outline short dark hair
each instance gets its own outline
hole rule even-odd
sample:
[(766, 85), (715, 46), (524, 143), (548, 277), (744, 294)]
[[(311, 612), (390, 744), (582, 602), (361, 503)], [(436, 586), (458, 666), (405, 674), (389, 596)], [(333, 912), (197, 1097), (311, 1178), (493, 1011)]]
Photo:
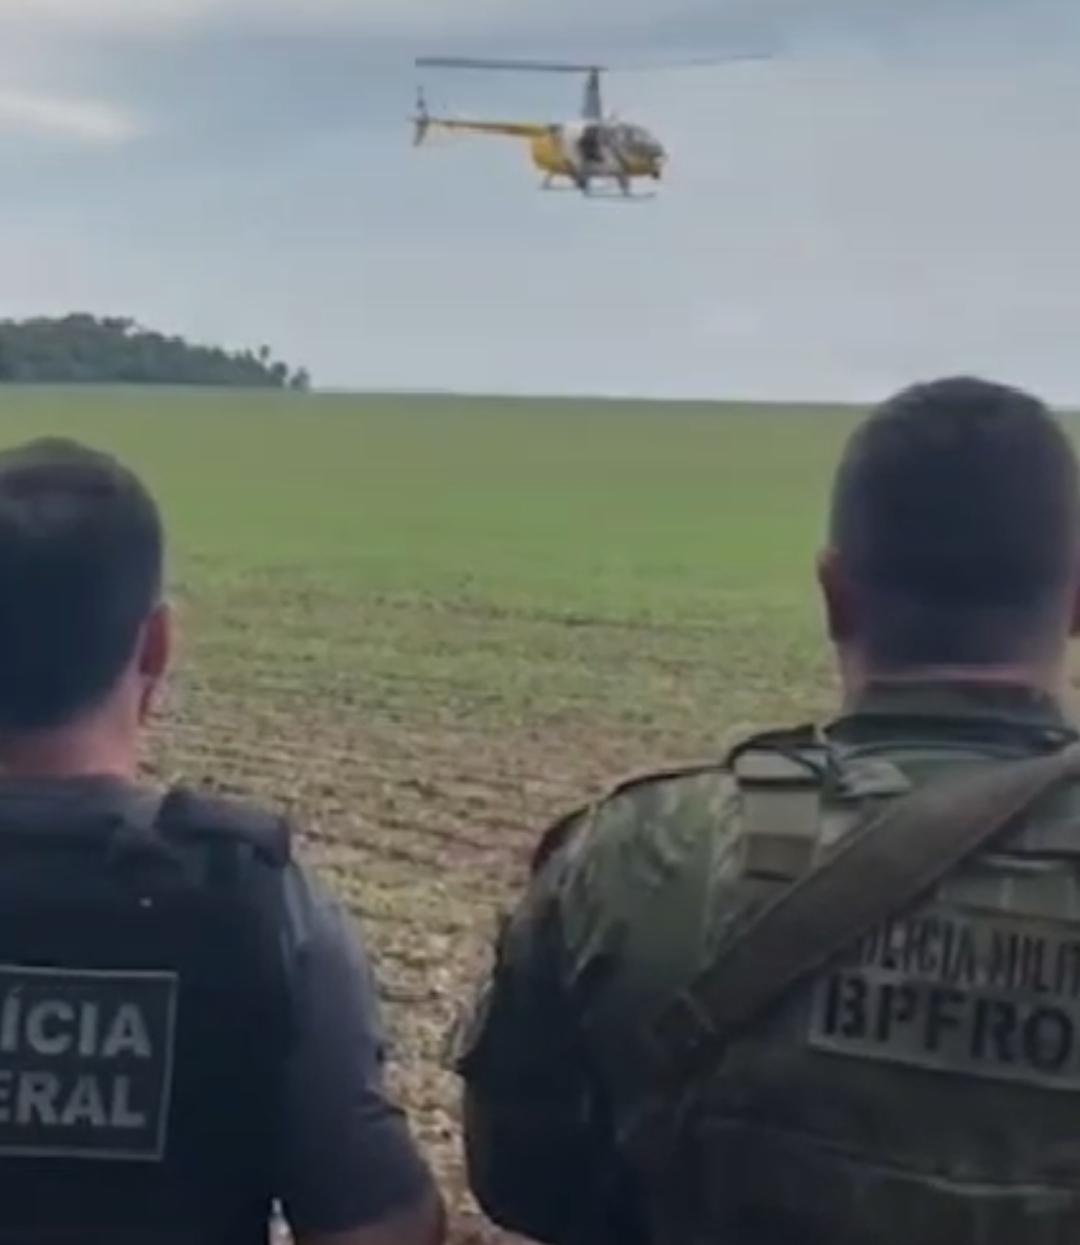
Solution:
[(27, 731), (60, 727), (101, 702), (116, 683), (133, 654), (139, 631), (161, 596), (163, 573), (163, 530), (157, 505), (136, 475), (110, 455), (66, 439), (48, 438), (0, 451), (0, 730)]
[(953, 377), (906, 388), (879, 406), (849, 440), (834, 484), (830, 537), (858, 597), (860, 637), (868, 660), (880, 670), (916, 665), (1005, 663), (1031, 657), (1050, 636), (1076, 572), (1080, 541), (1080, 490), (1076, 454), (1065, 432), (1042, 402), (1022, 390), (976, 378)]

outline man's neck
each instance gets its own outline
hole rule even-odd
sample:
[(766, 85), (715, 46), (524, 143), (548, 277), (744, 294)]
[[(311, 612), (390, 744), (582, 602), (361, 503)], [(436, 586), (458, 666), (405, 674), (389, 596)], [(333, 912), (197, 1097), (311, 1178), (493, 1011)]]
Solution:
[(1060, 666), (1042, 668), (1026, 664), (965, 666), (959, 665), (921, 666), (900, 670), (881, 671), (841, 661), (841, 677), (844, 703), (848, 704), (859, 697), (869, 685), (951, 684), (981, 686), (1014, 687), (1061, 700), (1065, 690), (1065, 678)]
[(133, 782), (138, 778), (138, 749), (107, 733), (83, 732), (72, 730), (13, 736), (0, 735), (0, 777), (21, 780), (57, 780), (96, 777), (106, 777)]

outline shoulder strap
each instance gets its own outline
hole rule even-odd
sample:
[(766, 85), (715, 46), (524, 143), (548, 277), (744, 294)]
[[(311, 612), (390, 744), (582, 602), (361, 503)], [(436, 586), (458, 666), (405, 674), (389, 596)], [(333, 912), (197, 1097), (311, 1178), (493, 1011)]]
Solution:
[(714, 1064), (728, 1042), (770, 1008), (796, 983), (817, 971), (885, 919), (912, 904), (965, 859), (1003, 833), (1042, 796), (1064, 781), (1080, 777), (1080, 742), (1050, 754), (982, 766), (975, 772), (930, 783), (898, 798), (837, 843), (812, 870), (790, 886), (728, 940), (710, 966), (652, 1020), (645, 1033), (656, 1064), (656, 1085), (640, 1119), (632, 1123), (626, 1144), (645, 1162), (664, 1149), (683, 1094)]
[(290, 912), (288, 875), (292, 859), (292, 827), (289, 818), (247, 801), (219, 796), (178, 785), (169, 789), (160, 804), (153, 831), (171, 849), (194, 860), (202, 884), (243, 905), (258, 958), (251, 964), (250, 985), (265, 990), (268, 1002), (266, 1040), (283, 1056), (295, 1039), (300, 1005), (297, 998), (297, 970), (300, 950)]
[(291, 828), (287, 818), (248, 802), (197, 792), (181, 785), (170, 788), (160, 803), (156, 819), (156, 828), (163, 836), (210, 844), (225, 842), (277, 868), (287, 865), (291, 858)]
[(123, 814), (107, 824), (107, 850), (112, 866), (131, 875), (147, 876), (147, 871), (173, 871), (212, 885), (235, 886), (253, 861), (270, 866), (271, 873), (277, 873), (291, 861), (291, 834), (288, 820), (253, 804), (200, 793), (178, 785), (163, 793), (144, 789), (131, 798)]

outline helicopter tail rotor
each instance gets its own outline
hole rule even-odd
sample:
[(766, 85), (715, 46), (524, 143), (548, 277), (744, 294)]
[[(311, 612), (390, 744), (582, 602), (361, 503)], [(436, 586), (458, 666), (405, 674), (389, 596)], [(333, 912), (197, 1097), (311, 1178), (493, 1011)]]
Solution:
[(428, 133), (431, 121), (422, 87), (417, 93), (416, 111), (412, 119), (414, 126), (414, 147), (422, 144)]

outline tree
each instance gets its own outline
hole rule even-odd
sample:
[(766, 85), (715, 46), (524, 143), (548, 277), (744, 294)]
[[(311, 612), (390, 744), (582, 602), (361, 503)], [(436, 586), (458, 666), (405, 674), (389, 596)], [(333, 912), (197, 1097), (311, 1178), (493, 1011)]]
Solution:
[(217, 347), (194, 345), (177, 336), (168, 336), (144, 328), (128, 317), (96, 317), (81, 311), (57, 319), (0, 320), (0, 383), (45, 383), (193, 385), (308, 390), (311, 378), (303, 367), (294, 372), (284, 363), (274, 358), (268, 346), (232, 353)]

